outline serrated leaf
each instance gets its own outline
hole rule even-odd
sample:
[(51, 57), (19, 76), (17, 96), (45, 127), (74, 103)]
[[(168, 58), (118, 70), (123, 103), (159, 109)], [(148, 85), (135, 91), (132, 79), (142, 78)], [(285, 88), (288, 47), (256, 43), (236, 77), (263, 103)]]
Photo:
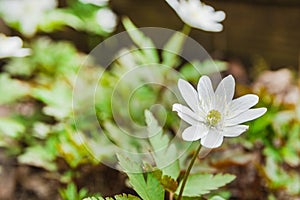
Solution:
[(75, 183), (71, 182), (73, 183), (69, 183), (67, 187), (63, 189), (59, 189), (60, 196), (65, 200), (78, 200), (82, 199), (86, 196), (88, 192), (87, 189), (83, 188), (82, 188), (79, 190), (75, 184)]
[[(230, 174), (219, 174), (215, 175), (209, 174), (194, 174), (189, 176), (186, 185), (184, 189), (183, 196), (194, 197), (209, 193), (211, 190), (215, 190), (225, 185), (235, 179), (235, 176)], [(181, 182), (176, 192), (176, 194), (178, 194), (181, 186)]]
[[(136, 151), (136, 149), (137, 147), (132, 145), (135, 141), (133, 137), (129, 136), (122, 130), (110, 121), (108, 120), (107, 120), (103, 122), (103, 126), (105, 129), (109, 134), (109, 138), (120, 148), (132, 151)], [(120, 137), (122, 137), (122, 140), (120, 140)]]
[[(162, 186), (159, 181), (159, 180), (156, 179), (152, 173), (147, 173), (147, 192), (150, 196), (149, 200), (163, 200), (164, 198), (164, 190)], [(142, 196), (141, 197), (144, 199)]]
[(157, 169), (152, 171), (152, 175), (158, 180), (161, 180), (162, 179), (162, 175), (163, 175), (161, 170)]
[(116, 195), (115, 198), (117, 200), (139, 200), (141, 199), (137, 197), (129, 194), (130, 195), (124, 194), (120, 195)]
[(165, 135), (163, 134), (162, 129), (159, 125), (157, 121), (153, 115), (149, 110), (145, 110), (145, 116), (146, 120), (147, 128), (149, 135), (150, 139), (149, 139), (152, 146), (155, 150), (159, 150), (166, 147), (167, 146), (169, 142), (169, 138)]
[(119, 195), (115, 195), (114, 198), (110, 197), (106, 197), (105, 199), (102, 197), (87, 197), (82, 200), (141, 200), (140, 198), (130, 194), (126, 195), (128, 194), (121, 194)]
[(170, 67), (175, 67), (179, 60), (178, 58), (178, 55), (182, 49), (182, 47), (187, 36), (184, 34), (180, 32), (177, 32), (173, 34), (173, 35), (166, 44), (163, 49), (165, 50), (162, 53), (162, 64), (166, 65)]
[(100, 197), (87, 197), (82, 200), (106, 200), (104, 198)]
[(163, 175), (162, 171), (159, 169), (151, 167), (153, 166), (148, 165), (148, 167), (143, 167), (144, 169), (146, 168), (146, 171), (152, 171), (151, 173), (156, 179), (160, 181), (161, 185), (163, 186), (165, 190), (172, 192), (175, 192), (178, 186), (178, 184), (176, 180), (171, 177), (167, 175)]
[(178, 185), (177, 181), (173, 179), (169, 176), (166, 176), (166, 175), (161, 178), (161, 183), (166, 190), (171, 192), (175, 192), (178, 186)]
[(143, 173), (143, 171), (141, 167), (138, 163), (139, 162), (136, 162), (123, 155), (119, 154), (117, 154), (117, 157), (120, 165), (123, 169), (125, 173), (129, 174), (134, 173), (138, 174)]
[(151, 39), (145, 36), (144, 33), (139, 30), (138, 29), (132, 22), (129, 18), (125, 17), (124, 19), (123, 17), (123, 24), (129, 35), (134, 42), (142, 51), (146, 57), (149, 63), (158, 63), (159, 61), (158, 53), (157, 52), (156, 48)]
[(152, 173), (147, 173), (146, 175), (146, 179), (145, 179), (141, 166), (135, 162), (130, 160), (130, 159), (119, 154), (117, 155), (119, 162), (119, 163), (126, 173), (129, 178), (129, 181), (133, 188), (139, 195), (143, 200), (163, 200), (164, 198), (164, 190), (159, 181), (155, 177)]
[(164, 159), (171, 161), (168, 163), (171, 163), (162, 169), (165, 176), (166, 175), (167, 175), (173, 178), (173, 179), (177, 179), (180, 173), (180, 167), (179, 160), (177, 158), (177, 150), (175, 144), (171, 144), (165, 152), (161, 155), (163, 155), (169, 159)]
[(158, 168), (162, 170), (164, 175), (168, 175), (174, 179), (178, 179), (177, 178), (180, 172), (179, 162), (177, 158), (177, 152), (176, 148), (174, 144), (169, 144), (170, 140), (168, 136), (165, 134), (163, 134), (162, 128), (159, 126), (157, 121), (153, 115), (150, 111), (146, 110), (145, 113), (146, 122), (149, 136), (149, 140), (151, 145), (153, 149), (153, 156), (155, 160), (155, 162)]

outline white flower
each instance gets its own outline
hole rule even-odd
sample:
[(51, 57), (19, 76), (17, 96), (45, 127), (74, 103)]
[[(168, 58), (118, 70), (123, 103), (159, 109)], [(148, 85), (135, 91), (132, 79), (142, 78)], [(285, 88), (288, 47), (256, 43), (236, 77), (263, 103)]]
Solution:
[(15, 23), (15, 22), (19, 23), (20, 29), (21, 32), (27, 36), (31, 36), (36, 32), (38, 25), (43, 18), (45, 12), (55, 8), (57, 5), (57, 1), (55, 0), (1, 0), (0, 3), (0, 12), (3, 16), (5, 20), (6, 21), (10, 23)]
[(116, 14), (111, 11), (111, 10), (107, 8), (104, 8), (97, 11), (96, 16), (96, 20), (97, 22), (101, 27), (104, 31), (109, 32), (113, 32), (117, 25), (117, 18)]
[(85, 4), (92, 4), (97, 6), (101, 6), (105, 5), (110, 1), (108, 0), (78, 0), (81, 2)]
[(266, 112), (267, 108), (261, 108), (249, 109), (253, 106), (257, 104), (259, 99), (257, 95), (252, 94), (248, 94), (233, 100), (232, 99), (234, 95), (235, 83), (233, 76), (229, 75), (222, 80), (214, 93), (211, 81), (207, 76), (202, 76), (199, 81), (197, 87), (198, 93), (187, 81), (180, 79), (178, 82), (178, 87), (182, 96), (188, 105), (189, 107), (179, 104), (173, 104), (173, 110), (178, 112), (179, 117), (191, 125), (191, 126), (185, 129), (182, 134), (182, 138), (187, 141), (195, 141), (201, 139), (201, 144), (207, 148), (217, 148), (223, 143), (223, 137), (234, 137), (238, 136), (248, 129), (248, 125), (238, 125), (240, 124), (257, 118), (261, 116)]
[(199, 0), (166, 0), (166, 1), (176, 12), (183, 21), (185, 23), (192, 27), (200, 29), (207, 31), (215, 32), (219, 32), (223, 30), (223, 26), (219, 23), (225, 19), (225, 13), (222, 11), (215, 11), (213, 7), (206, 5)]
[(29, 48), (22, 48), (23, 43), (22, 39), (16, 36), (12, 37), (8, 37), (3, 34), (0, 34), (0, 58), (13, 57), (24, 57), (28, 55), (30, 55), (31, 51)]

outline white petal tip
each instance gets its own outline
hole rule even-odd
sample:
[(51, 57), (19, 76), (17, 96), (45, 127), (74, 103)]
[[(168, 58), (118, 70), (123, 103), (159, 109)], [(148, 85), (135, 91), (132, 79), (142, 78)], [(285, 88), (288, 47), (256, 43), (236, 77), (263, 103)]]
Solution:
[(199, 28), (206, 31), (211, 32), (221, 32), (223, 29), (223, 25), (222, 24), (218, 24), (214, 23), (215, 24), (208, 26), (210, 27), (196, 27), (194, 28)]
[(202, 75), (199, 80), (199, 82), (206, 81), (210, 81), (210, 78), (206, 75)]
[(234, 75), (229, 74), (231, 75), (229, 75), (226, 77), (224, 78), (228, 78), (234, 80), (235, 80), (233, 76)]
[(218, 11), (216, 12), (215, 13), (215, 19), (220, 22), (221, 21), (223, 21), (226, 17), (226, 15), (224, 11)]
[(171, 7), (175, 10), (177, 10), (179, 6), (179, 2), (176, 0), (165, 0), (169, 5)]
[(203, 147), (208, 148), (206, 149), (210, 149), (219, 148), (220, 147), (222, 143), (220, 144), (205, 144), (201, 143)]
[(172, 112), (173, 111), (179, 112), (181, 110), (180, 107), (182, 105), (178, 104), (173, 104), (172, 108)]
[(179, 79), (178, 82), (178, 86), (180, 89), (180, 86), (188, 84), (189, 86), (189, 84), (186, 80), (182, 79)]
[(259, 108), (257, 108), (251, 109), (249, 110), (256, 110), (257, 114), (256, 112), (256, 117), (254, 118), (258, 118), (262, 116), (267, 112), (267, 108), (263, 107)]
[(267, 111), (267, 108), (263, 107), (259, 109), (261, 109), (261, 115), (260, 116), (264, 115)]

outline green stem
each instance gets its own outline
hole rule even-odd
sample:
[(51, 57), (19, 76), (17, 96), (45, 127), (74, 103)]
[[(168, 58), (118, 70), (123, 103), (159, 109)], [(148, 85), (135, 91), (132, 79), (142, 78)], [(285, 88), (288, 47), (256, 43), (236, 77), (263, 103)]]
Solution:
[(182, 198), (183, 193), (184, 189), (185, 186), (189, 175), (192, 168), (197, 157), (199, 153), (201, 148), (201, 144), (199, 144), (199, 146), (194, 154), (190, 163), (186, 172), (185, 173), (181, 187), (179, 193), (177, 200), (181, 200)]
[(191, 27), (189, 26), (190, 25), (184, 24), (184, 26), (182, 30), (182, 33), (186, 35), (190, 35), (189, 34), (191, 30)]

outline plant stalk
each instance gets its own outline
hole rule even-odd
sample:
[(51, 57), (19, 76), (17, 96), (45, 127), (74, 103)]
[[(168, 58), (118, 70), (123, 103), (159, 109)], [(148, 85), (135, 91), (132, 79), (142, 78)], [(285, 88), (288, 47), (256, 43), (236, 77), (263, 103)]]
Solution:
[(193, 156), (191, 161), (186, 172), (185, 173), (181, 187), (179, 193), (177, 200), (181, 200), (182, 198), (183, 193), (184, 189), (185, 186), (189, 175), (192, 168), (197, 157), (199, 153), (201, 148), (201, 144), (200, 143), (196, 151)]
[(191, 30), (191, 27), (188, 25), (186, 24), (185, 23), (181, 32), (186, 35), (190, 35), (189, 34)]

